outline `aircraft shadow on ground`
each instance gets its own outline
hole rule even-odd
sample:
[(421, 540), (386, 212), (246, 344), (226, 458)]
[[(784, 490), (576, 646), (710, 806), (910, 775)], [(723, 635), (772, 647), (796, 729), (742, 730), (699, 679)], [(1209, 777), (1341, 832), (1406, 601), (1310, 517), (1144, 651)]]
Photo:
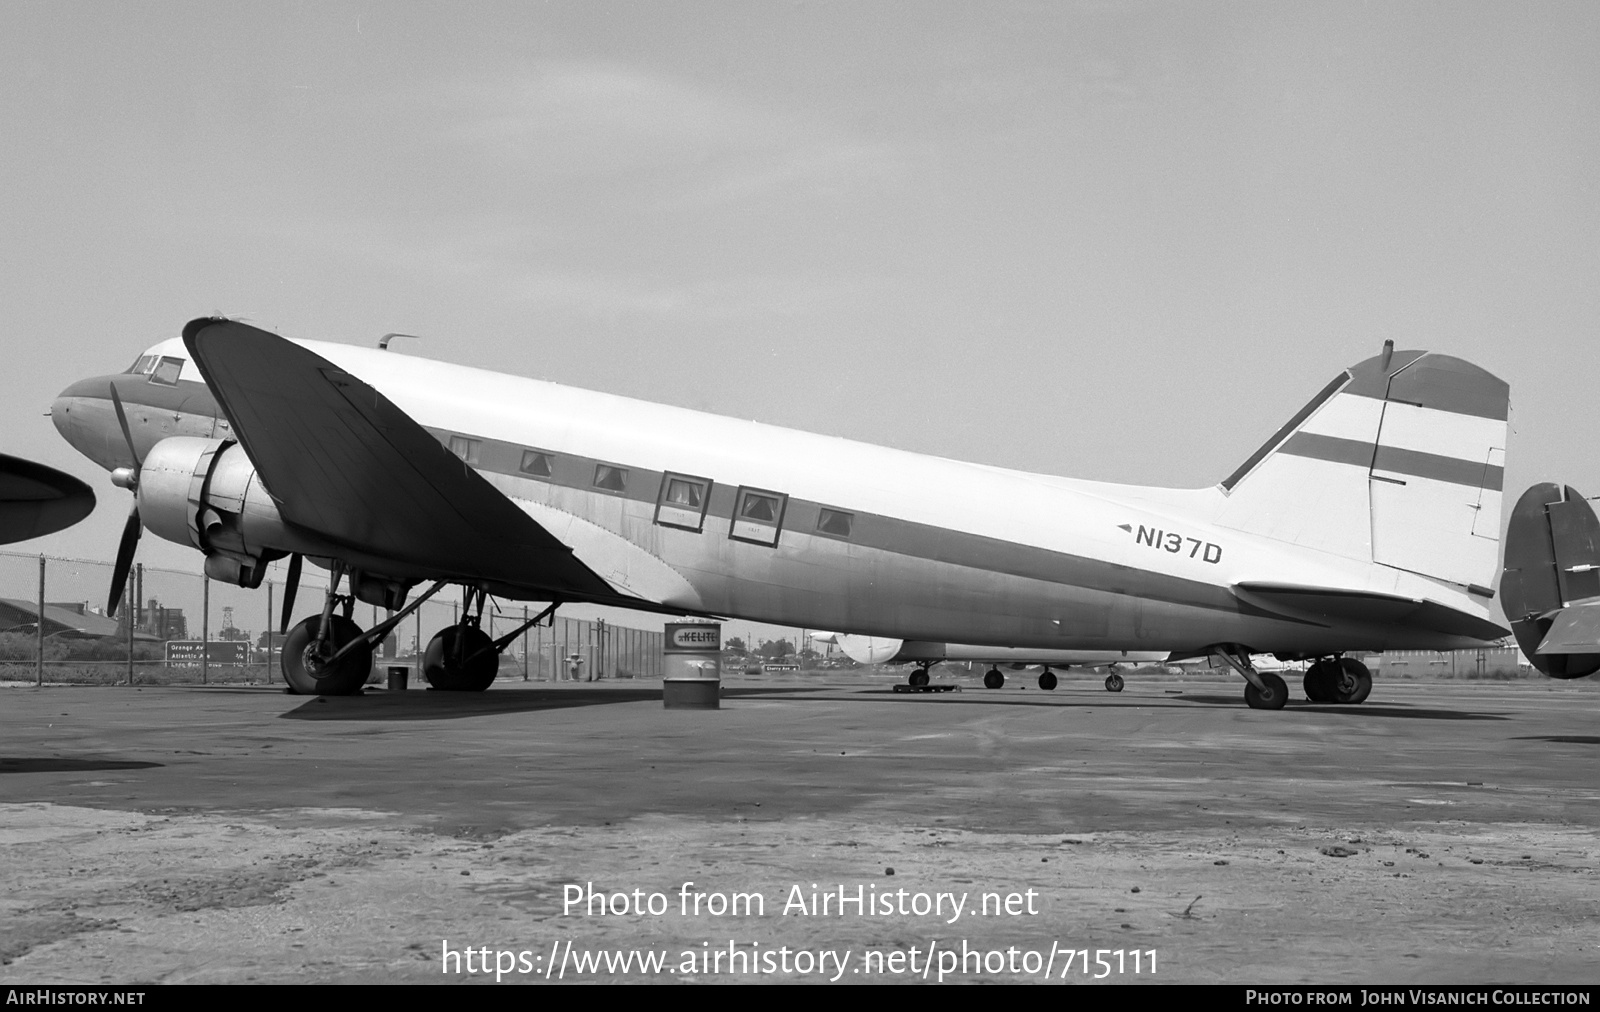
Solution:
[[(1353, 717), (1377, 717), (1434, 720), (1469, 720), (1502, 721), (1512, 719), (1505, 715), (1472, 711), (1411, 707), (1402, 705), (1344, 704), (1319, 704), (1308, 702), (1291, 701), (1287, 707), (1295, 711)], [(1183, 701), (1214, 705), (1245, 706), (1242, 696), (1201, 695), (1185, 695), (1179, 697)]]
[[(591, 689), (521, 689), (509, 691), (470, 693), (427, 691), (373, 692), (358, 696), (314, 697), (298, 707), (281, 715), (283, 719), (358, 721), (411, 721), (457, 719), (600, 705), (646, 702), (662, 703), (661, 688), (622, 689), (607, 687)], [(787, 689), (734, 689), (724, 691), (723, 699), (791, 692)]]
[(1512, 740), (1542, 741), (1556, 743), (1600, 745), (1600, 736), (1568, 735), (1543, 735), (1539, 736), (1516, 736)]
[(0, 757), (0, 774), (25, 773), (82, 772), (142, 769), (161, 767), (162, 763), (143, 761), (56, 757), (42, 758), (16, 757)]

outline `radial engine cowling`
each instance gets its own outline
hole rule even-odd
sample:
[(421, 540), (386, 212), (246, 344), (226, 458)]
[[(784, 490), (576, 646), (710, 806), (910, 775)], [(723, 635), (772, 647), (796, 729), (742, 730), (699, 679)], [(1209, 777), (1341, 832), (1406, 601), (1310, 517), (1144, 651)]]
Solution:
[(233, 441), (192, 437), (169, 437), (154, 444), (140, 467), (137, 492), (139, 514), (144, 527), (164, 539), (200, 549), (206, 554), (206, 571), (212, 578), (251, 587), (260, 585), (266, 563), (288, 552), (301, 550), (300, 540), (285, 524), (243, 449)]

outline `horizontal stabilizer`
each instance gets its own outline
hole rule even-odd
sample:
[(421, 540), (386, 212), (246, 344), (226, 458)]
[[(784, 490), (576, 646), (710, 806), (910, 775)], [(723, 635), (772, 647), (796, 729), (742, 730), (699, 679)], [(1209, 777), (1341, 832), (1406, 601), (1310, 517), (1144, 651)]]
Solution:
[(1557, 612), (1536, 652), (1541, 655), (1586, 654), (1600, 654), (1600, 600), (1574, 605)]
[(1259, 608), (1291, 617), (1310, 617), (1330, 625), (1350, 622), (1379, 625), (1393, 625), (1451, 636), (1464, 636), (1487, 641), (1507, 636), (1507, 630), (1478, 616), (1425, 600), (1367, 591), (1267, 582), (1240, 582), (1231, 588), (1239, 599)]

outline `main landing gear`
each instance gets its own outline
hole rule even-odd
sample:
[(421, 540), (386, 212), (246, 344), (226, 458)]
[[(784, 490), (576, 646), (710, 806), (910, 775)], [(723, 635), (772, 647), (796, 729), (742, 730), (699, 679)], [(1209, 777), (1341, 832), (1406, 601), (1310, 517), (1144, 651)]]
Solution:
[(1105, 680), (1105, 687), (1107, 691), (1114, 692), (1122, 692), (1125, 686), (1123, 677), (1116, 672), (1112, 672)]
[[(280, 660), (280, 669), (290, 693), (312, 695), (344, 695), (358, 693), (371, 672), (374, 645), (380, 642), (408, 615), (444, 586), (440, 581), (393, 617), (364, 633), (351, 618), (355, 594), (338, 594), (338, 586), (349, 570), (336, 560), (332, 567), (332, 576), (321, 614), (304, 619), (287, 632)], [(286, 589), (282, 623), (287, 624), (298, 580), (299, 560), (296, 556), (290, 567), (290, 584)]]
[(1042, 690), (1054, 690), (1058, 684), (1058, 678), (1049, 666), (1045, 666), (1038, 677), (1038, 687)]
[(1003, 673), (996, 667), (990, 669), (984, 676), (983, 683), (986, 688), (993, 689), (998, 689), (1003, 687), (1005, 680)]
[(1307, 699), (1313, 702), (1326, 703), (1358, 704), (1366, 700), (1372, 690), (1372, 675), (1365, 665), (1351, 657), (1329, 657), (1317, 660), (1306, 672), (1303, 685)]
[(498, 639), (493, 639), (480, 627), (487, 594), (481, 589), (467, 587), (459, 622), (443, 629), (430, 640), (424, 655), (423, 673), (431, 688), (444, 691), (484, 691), (491, 685), (498, 673), (500, 655), (522, 632), (553, 614), (557, 606), (554, 602), (543, 612)]

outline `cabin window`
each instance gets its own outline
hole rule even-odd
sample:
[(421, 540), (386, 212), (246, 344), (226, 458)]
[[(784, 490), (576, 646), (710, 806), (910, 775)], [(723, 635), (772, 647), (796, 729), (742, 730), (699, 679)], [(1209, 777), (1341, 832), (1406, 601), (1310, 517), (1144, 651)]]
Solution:
[(595, 488), (618, 493), (625, 491), (628, 473), (627, 469), (599, 463), (596, 467), (593, 483)]
[(171, 357), (162, 357), (154, 368), (150, 375), (150, 382), (166, 385), (176, 386), (184, 362), (183, 358)]
[(479, 463), (479, 452), (482, 441), (457, 435), (450, 435), (448, 443), (448, 448), (451, 453), (470, 465), (475, 465)]
[(656, 520), (658, 524), (690, 530), (697, 532), (702, 530), (712, 482), (708, 479), (668, 472), (664, 474), (658, 501)]
[(781, 527), (787, 496), (780, 493), (757, 489), (740, 489), (736, 502), (736, 507), (730, 531), (731, 538), (769, 546), (776, 546)]
[(550, 477), (552, 473), (552, 455), (540, 451), (530, 450), (525, 450), (522, 455), (520, 469), (523, 473), (540, 477)]
[(853, 521), (853, 514), (841, 511), (824, 508), (820, 510), (817, 526), (817, 532), (843, 538), (850, 538)]

